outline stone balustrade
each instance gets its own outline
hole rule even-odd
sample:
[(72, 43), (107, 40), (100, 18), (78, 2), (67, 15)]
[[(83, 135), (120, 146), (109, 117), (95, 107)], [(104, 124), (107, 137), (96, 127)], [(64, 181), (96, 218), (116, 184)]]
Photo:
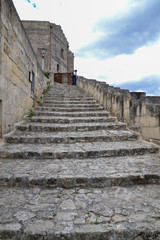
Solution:
[(126, 122), (128, 127), (133, 130), (140, 132), (143, 138), (160, 144), (160, 97), (154, 96), (146, 96), (146, 92), (133, 92), (115, 87), (109, 85), (104, 82), (100, 82), (92, 79), (87, 79), (80, 76), (77, 81), (77, 86), (84, 90), (87, 93), (92, 96), (107, 110), (113, 115), (117, 117), (118, 121), (122, 121)]

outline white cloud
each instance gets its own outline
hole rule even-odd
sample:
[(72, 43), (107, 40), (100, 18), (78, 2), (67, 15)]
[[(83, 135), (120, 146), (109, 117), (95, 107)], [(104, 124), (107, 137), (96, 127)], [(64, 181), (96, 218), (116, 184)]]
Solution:
[(136, 92), (146, 92), (144, 90), (138, 89), (140, 90), (136, 90)]
[[(139, 4), (139, 1), (131, 0), (84, 0), (33, 0), (32, 1), (36, 3), (38, 8), (35, 9), (31, 4), (27, 3), (27, 0), (13, 0), (21, 19), (30, 20), (40, 20), (49, 21), (61, 25), (62, 28), (70, 44), (70, 49), (75, 52), (78, 49), (94, 41), (104, 33), (99, 31), (95, 32), (92, 31), (94, 24), (102, 18), (108, 18), (123, 11), (127, 12), (131, 8), (137, 4)], [(79, 57), (75, 58), (75, 67), (78, 71), (78, 74), (86, 77), (103, 81), (106, 79), (107, 83), (113, 85), (116, 83), (123, 83), (129, 81), (136, 81), (150, 75), (160, 75), (159, 61), (160, 57), (160, 40), (154, 44), (155, 45), (142, 47), (136, 50), (134, 54), (128, 55), (120, 55), (110, 59), (104, 60), (100, 60), (97, 58), (81, 58)]]
[(98, 77), (102, 76), (106, 76), (106, 80), (108, 83), (112, 84), (119, 83), (123, 83), (129, 81), (136, 81), (141, 79), (149, 75), (160, 75), (159, 58), (160, 60), (160, 41), (157, 42), (157, 43), (152, 46), (148, 47), (143, 47), (139, 49), (132, 55), (122, 55), (109, 59), (102, 61), (103, 60), (100, 61), (95, 58), (89, 58), (85, 59), (81, 58), (76, 58), (76, 68), (79, 68), (79, 74), (82, 75), (86, 76), (89, 78), (93, 78), (98, 79), (102, 81), (106, 81), (103, 78), (103, 80)]
[(115, 0), (109, 1), (111, 0), (80, 0), (82, 1), (76, 0), (35, 0), (38, 9), (34, 9), (31, 4), (29, 4), (24, 0), (13, 0), (17, 9), (21, 19), (30, 20), (43, 20), (52, 22), (61, 25), (64, 32), (70, 44), (71, 49), (74, 51), (80, 47), (96, 39), (100, 33), (93, 33), (92, 28), (95, 22), (100, 18), (108, 16), (109, 17), (112, 15), (117, 13), (126, 7), (129, 1), (130, 0), (121, 0), (119, 1)]

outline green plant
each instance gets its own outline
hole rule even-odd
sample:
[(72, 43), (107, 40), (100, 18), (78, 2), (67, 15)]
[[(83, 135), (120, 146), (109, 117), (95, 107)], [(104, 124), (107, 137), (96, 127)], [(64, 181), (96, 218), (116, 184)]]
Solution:
[(49, 92), (50, 88), (50, 85), (48, 85), (46, 89), (43, 90), (43, 95)]
[(42, 103), (39, 99), (37, 102), (38, 105), (42, 105)]
[(94, 222), (89, 222), (90, 225), (96, 225), (100, 224), (100, 223), (96, 221)]
[(55, 213), (54, 212), (53, 217), (56, 217), (57, 215), (57, 213)]
[(46, 72), (44, 72), (44, 76), (49, 79), (50, 72), (48, 71)]
[(160, 220), (160, 216), (154, 216), (156, 217), (151, 217), (157, 220)]
[(94, 224), (96, 225), (101, 224), (99, 222), (95, 221)]
[(33, 111), (34, 110), (30, 110), (30, 111), (27, 117), (30, 118), (31, 118), (36, 115), (35, 114)]
[(79, 194), (79, 191), (76, 190), (74, 193), (75, 194)]

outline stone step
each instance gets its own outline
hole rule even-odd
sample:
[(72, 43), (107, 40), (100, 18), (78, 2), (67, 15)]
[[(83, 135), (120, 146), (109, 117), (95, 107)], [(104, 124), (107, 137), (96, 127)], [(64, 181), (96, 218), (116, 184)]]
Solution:
[(84, 108), (80, 107), (53, 107), (55, 106), (51, 107), (47, 107), (43, 106), (45, 107), (41, 106), (40, 108), (40, 106), (36, 108), (37, 110), (42, 111), (51, 111), (66, 112), (75, 112), (79, 111), (77, 112), (93, 111), (99, 111), (105, 109), (102, 107), (88, 107)]
[(53, 116), (38, 116), (40, 117), (35, 117), (29, 118), (29, 121), (33, 122), (50, 123), (59, 123), (57, 124), (63, 123), (67, 124), (72, 123), (82, 123), (89, 122), (87, 123), (94, 122), (115, 122), (116, 120), (116, 118), (114, 117), (76, 117), (78, 118), (74, 117), (70, 117), (66, 118), (65, 116), (55, 117), (57, 116), (51, 117)]
[(43, 100), (43, 103), (46, 104), (67, 104), (65, 105), (70, 104), (78, 104), (76, 103), (83, 104), (96, 104), (97, 102), (93, 100), (91, 101), (84, 101), (83, 99), (76, 101), (59, 101), (55, 99), (51, 100)]
[(61, 103), (62, 104), (52, 103), (54, 104), (43, 103), (43, 107), (49, 107), (64, 108), (99, 108), (99, 104), (93, 104), (93, 103), (87, 104), (81, 103), (83, 104), (79, 103), (73, 104), (69, 103), (71, 104)]
[(40, 160), (36, 159), (27, 159), (25, 162), (24, 159), (1, 159), (0, 164), (0, 187), (34, 187), (38, 186), (44, 188), (75, 188), (79, 188), (81, 187), (86, 188), (90, 187), (95, 188), (100, 188), (118, 186), (130, 186), (137, 185), (156, 184), (160, 184), (160, 163), (159, 165), (160, 157), (153, 154), (152, 155), (132, 156), (103, 158), (87, 159), (85, 161), (81, 159), (64, 159), (60, 160), (56, 159), (54, 161), (51, 159)]
[(83, 98), (83, 101), (91, 101), (96, 100), (94, 98), (90, 97), (81, 97), (83, 96), (79, 97), (74, 96), (76, 97), (68, 97), (62, 96), (58, 96), (52, 95), (54, 96), (46, 96), (44, 99), (44, 101), (48, 100), (51, 101), (55, 99), (59, 101), (81, 101)]
[(101, 130), (101, 131), (81, 132), (57, 132), (59, 133), (53, 135), (53, 133), (47, 132), (48, 133), (42, 132), (20, 132), (10, 133), (6, 135), (5, 136), (6, 142), (11, 143), (39, 143), (43, 144), (48, 143), (65, 143), (86, 142), (98, 142), (119, 141), (127, 141), (137, 140), (139, 136), (137, 133), (133, 133), (128, 131), (116, 130), (112, 130), (104, 131), (106, 130)]
[(141, 155), (145, 154), (158, 153), (159, 148), (155, 145), (139, 141), (122, 141), (120, 142), (94, 142), (90, 143), (88, 142), (82, 143), (60, 144), (4, 144), (0, 149), (0, 158), (21, 158), (25, 159), (34, 158), (44, 159), (45, 158), (54, 159), (73, 158), (77, 159), (79, 158), (83, 159), (90, 158), (109, 157), (116, 156), (122, 156)]
[(110, 114), (106, 111), (97, 111), (93, 112), (95, 111), (91, 112), (93, 111), (87, 112), (58, 112), (44, 111), (40, 111), (36, 110), (34, 111), (35, 115), (40, 116), (60, 116), (75, 117), (96, 117), (100, 116), (98, 117), (103, 116), (108, 117), (109, 115)]
[(63, 124), (39, 123), (23, 123), (17, 124), (15, 125), (15, 129), (21, 131), (34, 131), (32, 132), (39, 131), (43, 132), (45, 131), (50, 132), (50, 131), (54, 132), (63, 131), (67, 131), (71, 132), (76, 131), (80, 132), (84, 131), (88, 131), (107, 130), (124, 130), (126, 129), (126, 125), (125, 123), (117, 122), (110, 122), (106, 123), (100, 122), (102, 123), (77, 123)]
[(55, 189), (27, 188), (23, 189), (15, 188), (1, 188), (0, 193), (1, 198), (0, 233), (0, 239), (33, 240), (49, 239), (60, 240), (68, 240), (72, 239), (79, 240), (132, 240), (159, 240), (160, 233), (159, 220), (160, 213), (159, 204), (159, 185), (155, 185), (123, 187), (101, 188), (94, 189), (90, 188), (85, 189), (81, 188), (65, 189), (59, 188)]

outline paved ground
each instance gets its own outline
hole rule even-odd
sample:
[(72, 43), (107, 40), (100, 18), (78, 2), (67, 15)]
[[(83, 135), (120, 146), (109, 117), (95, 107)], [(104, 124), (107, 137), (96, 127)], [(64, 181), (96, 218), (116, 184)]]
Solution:
[(15, 240), (59, 240), (143, 240), (160, 240), (160, 165), (159, 148), (155, 145), (139, 140), (139, 134), (127, 130), (124, 123), (119, 122), (88, 96), (76, 87), (55, 84), (44, 98), (42, 106), (37, 107), (32, 118), (25, 117), (23, 122), (16, 125), (15, 131), (6, 135), (6, 142), (0, 148), (0, 239)]

